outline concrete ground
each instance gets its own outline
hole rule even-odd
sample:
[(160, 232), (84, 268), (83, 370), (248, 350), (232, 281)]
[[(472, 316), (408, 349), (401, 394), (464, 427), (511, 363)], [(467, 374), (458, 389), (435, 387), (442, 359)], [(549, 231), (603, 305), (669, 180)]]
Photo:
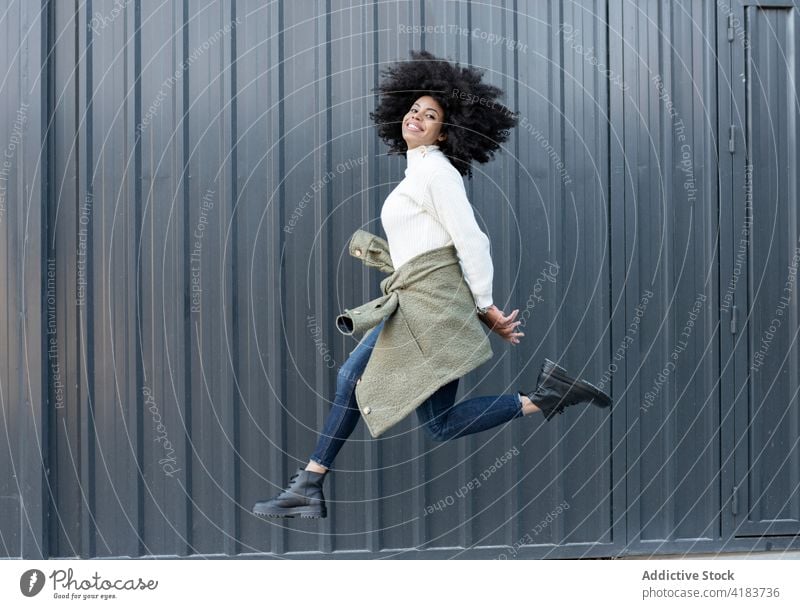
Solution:
[(705, 560), (712, 559), (735, 560), (800, 560), (800, 551), (779, 551), (745, 552), (735, 552), (731, 553), (727, 552), (718, 554), (711, 553), (707, 554), (675, 555), (665, 555), (641, 557), (642, 556), (632, 556), (621, 557), (617, 560), (627, 559), (626, 560), (646, 558), (648, 560), (691, 560), (698, 559)]

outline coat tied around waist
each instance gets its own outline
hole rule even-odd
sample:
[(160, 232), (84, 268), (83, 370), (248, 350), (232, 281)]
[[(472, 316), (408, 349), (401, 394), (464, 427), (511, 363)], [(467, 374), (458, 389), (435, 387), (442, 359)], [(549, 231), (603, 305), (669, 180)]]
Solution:
[(363, 335), (362, 340), (385, 318), (385, 322), (362, 375), (355, 387), (356, 401), (372, 437), (377, 437), (405, 418), (440, 387), (466, 374), (490, 359), (493, 354), (488, 336), (476, 312), (474, 298), (464, 279), (455, 247), (451, 245), (430, 250), (416, 256), (395, 270), (392, 265), (387, 241), (360, 228), (353, 235), (349, 244), (349, 253), (366, 264), (388, 274), (380, 283), (382, 295), (355, 308), (347, 309), (336, 318), (337, 328), (345, 335)]

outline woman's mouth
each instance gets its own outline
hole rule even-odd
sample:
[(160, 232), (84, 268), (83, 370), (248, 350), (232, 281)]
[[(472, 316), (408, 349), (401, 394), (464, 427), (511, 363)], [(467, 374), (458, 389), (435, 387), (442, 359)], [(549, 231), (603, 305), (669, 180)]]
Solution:
[(418, 125), (412, 122), (408, 122), (407, 124), (406, 122), (406, 128), (407, 130), (417, 132), (421, 132), (422, 130)]

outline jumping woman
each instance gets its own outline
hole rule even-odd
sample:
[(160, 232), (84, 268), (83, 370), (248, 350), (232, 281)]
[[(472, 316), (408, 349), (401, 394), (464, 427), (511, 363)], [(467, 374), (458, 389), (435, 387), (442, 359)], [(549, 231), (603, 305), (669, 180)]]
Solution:
[(381, 221), (387, 240), (358, 229), (350, 242), (350, 254), (390, 275), (381, 282), (382, 296), (337, 317), (337, 326), (344, 334), (365, 333), (338, 372), (335, 398), (308, 464), (291, 475), (288, 487), (274, 498), (256, 503), (252, 511), (258, 516), (319, 518), (327, 515), (322, 483), (334, 460), (360, 418), (364, 419), (372, 436), (376, 438), (413, 411), (434, 440), (444, 441), (483, 431), (523, 416), (541, 411), (548, 421), (567, 406), (587, 402), (603, 408), (611, 407), (611, 398), (587, 381), (570, 378), (565, 369), (545, 357), (534, 391), (472, 398), (455, 403), (459, 378), (493, 356), (483, 325), (514, 345), (525, 335), (517, 330), (517, 308), (507, 315), (494, 304), (492, 292), (493, 270), (489, 239), (478, 226), (461, 177), (471, 175), (471, 162), (487, 163), (518, 122), (519, 116), (497, 101), (503, 91), (483, 81), (481, 71), (439, 59), (425, 51), (411, 51), (412, 59), (386, 68), (381, 83), (379, 105), (370, 115), (390, 152), (406, 156), (405, 176), (382, 204)]

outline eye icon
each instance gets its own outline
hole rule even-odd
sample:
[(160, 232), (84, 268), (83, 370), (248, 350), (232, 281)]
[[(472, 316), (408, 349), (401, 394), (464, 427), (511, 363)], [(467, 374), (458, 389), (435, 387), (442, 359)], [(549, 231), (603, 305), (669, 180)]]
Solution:
[(23, 595), (27, 597), (32, 597), (37, 595), (43, 589), (45, 582), (45, 577), (43, 572), (37, 569), (30, 569), (22, 574), (20, 581), (20, 589)]

